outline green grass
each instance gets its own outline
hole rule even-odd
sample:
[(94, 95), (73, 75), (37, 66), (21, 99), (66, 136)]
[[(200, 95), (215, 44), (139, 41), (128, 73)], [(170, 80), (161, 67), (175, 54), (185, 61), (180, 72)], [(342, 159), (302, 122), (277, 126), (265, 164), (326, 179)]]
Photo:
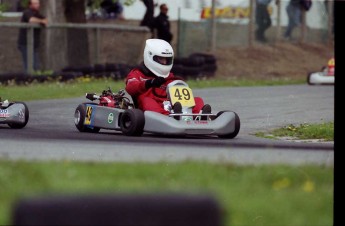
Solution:
[(275, 139), (278, 137), (290, 137), (304, 140), (307, 139), (320, 139), (326, 141), (334, 141), (334, 122), (324, 122), (326, 123), (316, 124), (309, 124), (307, 123), (301, 124), (297, 126), (292, 124), (266, 133), (262, 132), (259, 132), (255, 134), (256, 136), (261, 137)]
[[(81, 78), (74, 81), (66, 83), (54, 82), (48, 82), (41, 84), (40, 83), (24, 85), (0, 85), (0, 98), (21, 101), (49, 99), (56, 99), (78, 97), (82, 96), (87, 92), (93, 92), (100, 93), (105, 89), (109, 87), (115, 92), (121, 89), (124, 89), (125, 85), (124, 81), (116, 81), (109, 79), (101, 79)], [(302, 83), (302, 81), (296, 80), (288, 80), (284, 79), (278, 80), (258, 80), (234, 79), (236, 80), (227, 79), (221, 80), (212, 79), (208, 80), (188, 80), (188, 85), (192, 88), (227, 87), (240, 86), (254, 86), (273, 85), (296, 84)]]
[(11, 221), (11, 211), (15, 202), (24, 197), (32, 197), (51, 194), (120, 194), (142, 194), (162, 192), (172, 192), (194, 194), (210, 194), (215, 197), (225, 212), (224, 216), (225, 224), (233, 226), (242, 225), (259, 225), (300, 226), (333, 225), (333, 167), (311, 165), (299, 166), (272, 165), (260, 166), (241, 166), (229, 164), (211, 164), (203, 162), (162, 163), (108, 163), (48, 162), (2, 161), (0, 163), (0, 225), (8, 225)]
[[(213, 194), (225, 210), (225, 225), (313, 225), (333, 225), (333, 168), (322, 166), (286, 166), (282, 165), (268, 166), (241, 166), (222, 164), (211, 164), (200, 162), (172, 163), (158, 163), (154, 164), (142, 163), (93, 163), (59, 162), (26, 162), (0, 161), (0, 225), (10, 225), (12, 205), (20, 198), (51, 194), (55, 194), (126, 193), (184, 192), (196, 194), (201, 193)], [(87, 92), (99, 92), (109, 87), (115, 92), (124, 88), (124, 82), (103, 79), (98, 80), (84, 78), (73, 82), (65, 83), (50, 82), (43, 84), (32, 84), (24, 86), (13, 85), (1, 86), (0, 95), (5, 99), (26, 101), (31, 100), (65, 98), (82, 96)], [(258, 81), (244, 80), (216, 80), (188, 81), (190, 87), (195, 88), (238, 86), (247, 86), (301, 84), (306, 81), (276, 80)]]
[(198, 80), (191, 80), (187, 81), (190, 87), (195, 88), (199, 88), (220, 87), (226, 87), (257, 86), (267, 86), (286, 85), (299, 84), (303, 84), (305, 83), (305, 79), (298, 79), (282, 78), (266, 79), (268, 80), (260, 79), (253, 79), (229, 78), (223, 78), (225, 79), (220, 79)]
[(4, 99), (23, 101), (35, 100), (56, 99), (79, 97), (84, 96), (88, 92), (92, 92), (101, 93), (105, 89), (109, 87), (112, 88), (113, 92), (116, 92), (124, 87), (124, 82), (110, 80), (104, 79), (98, 80), (87, 78), (83, 78), (74, 81), (65, 83), (57, 82), (36, 83), (27, 85), (14, 85), (2, 86), (0, 92), (0, 96)]

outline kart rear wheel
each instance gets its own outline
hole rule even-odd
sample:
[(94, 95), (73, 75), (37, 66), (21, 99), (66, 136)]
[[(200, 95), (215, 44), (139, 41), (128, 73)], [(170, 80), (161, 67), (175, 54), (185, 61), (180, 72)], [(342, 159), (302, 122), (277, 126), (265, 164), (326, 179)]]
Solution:
[(15, 102), (14, 104), (16, 103), (24, 105), (25, 109), (24, 112), (25, 118), (24, 122), (8, 123), (8, 126), (14, 129), (20, 129), (25, 127), (28, 122), (29, 118), (29, 111), (27, 105), (23, 102)]
[(310, 85), (315, 85), (315, 84), (311, 82), (311, 77), (313, 73), (314, 72), (312, 72), (308, 74), (307, 79), (307, 84)]
[[(98, 133), (100, 130), (100, 128), (95, 127), (91, 127), (84, 125), (85, 118), (86, 114), (86, 103), (82, 103), (84, 104), (81, 104), (76, 108), (74, 116), (75, 121), (75, 125), (77, 129), (81, 132)], [(97, 105), (94, 103), (87, 103), (91, 105)]]
[[(236, 114), (238, 113), (233, 112), (235, 115), (235, 129), (232, 133), (220, 135), (217, 136), (220, 138), (222, 138), (231, 139), (237, 136), (240, 130), (240, 119), (238, 115)], [(229, 111), (221, 111), (217, 113), (217, 117), (218, 117), (225, 112), (231, 112)]]
[(145, 121), (144, 112), (138, 109), (128, 109), (122, 113), (120, 120), (120, 127), (122, 132), (127, 136), (142, 136), (145, 123)]

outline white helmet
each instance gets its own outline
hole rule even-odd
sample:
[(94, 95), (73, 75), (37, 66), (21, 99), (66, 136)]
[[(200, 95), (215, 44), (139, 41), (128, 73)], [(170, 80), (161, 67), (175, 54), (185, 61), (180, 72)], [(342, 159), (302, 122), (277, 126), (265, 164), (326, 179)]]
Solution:
[(167, 42), (165, 40), (157, 39), (149, 39), (147, 40), (146, 41), (146, 45), (144, 51), (144, 63), (147, 68), (153, 73), (157, 76), (165, 78), (168, 77), (173, 65), (173, 61), (174, 53), (172, 46)]

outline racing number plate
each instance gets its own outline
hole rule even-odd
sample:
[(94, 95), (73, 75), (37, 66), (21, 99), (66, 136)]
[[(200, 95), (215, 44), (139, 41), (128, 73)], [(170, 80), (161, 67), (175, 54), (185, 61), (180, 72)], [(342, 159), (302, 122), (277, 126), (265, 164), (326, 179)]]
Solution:
[(87, 125), (91, 125), (91, 119), (93, 108), (91, 106), (87, 106), (86, 110), (86, 114), (84, 124)]
[(174, 86), (169, 88), (170, 99), (173, 106), (176, 102), (180, 102), (182, 106), (191, 107), (195, 106), (195, 102), (192, 91), (189, 87), (183, 86)]

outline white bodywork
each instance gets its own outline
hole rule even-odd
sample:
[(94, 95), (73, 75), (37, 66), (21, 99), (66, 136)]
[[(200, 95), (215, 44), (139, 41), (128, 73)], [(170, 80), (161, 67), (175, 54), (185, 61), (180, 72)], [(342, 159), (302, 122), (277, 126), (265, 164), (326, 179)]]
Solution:
[(309, 74), (308, 77), (308, 84), (313, 85), (320, 84), (334, 84), (335, 82), (335, 76), (326, 75), (328, 74), (324, 72), (314, 72)]

